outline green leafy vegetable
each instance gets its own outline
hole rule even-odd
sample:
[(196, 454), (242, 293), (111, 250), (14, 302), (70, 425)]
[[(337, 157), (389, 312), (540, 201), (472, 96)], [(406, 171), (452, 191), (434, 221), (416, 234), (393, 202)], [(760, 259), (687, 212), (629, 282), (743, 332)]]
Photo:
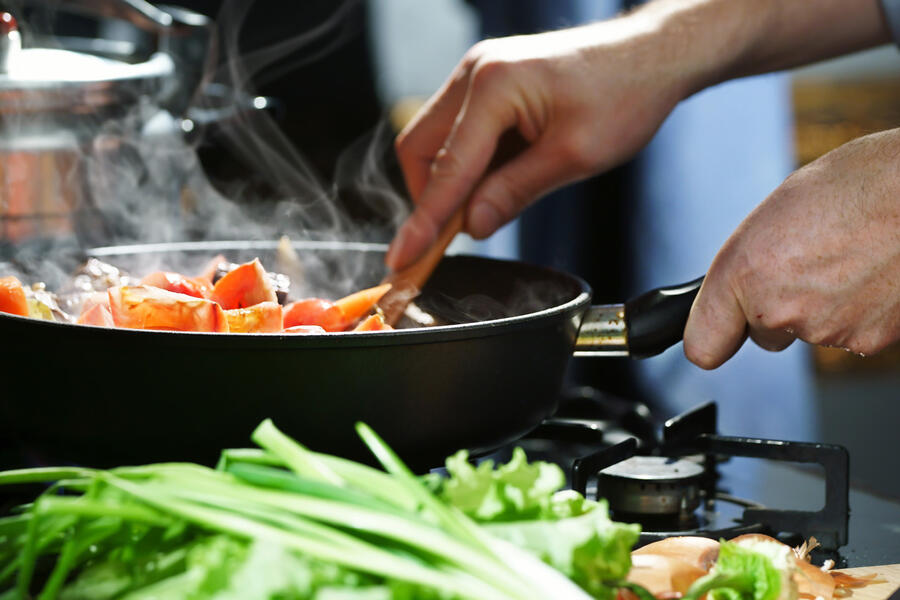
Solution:
[[(584, 599), (585, 593), (559, 572), (539, 561), (533, 548), (520, 549), (493, 536), (487, 527), (474, 522), (458, 507), (435, 496), (421, 478), (415, 476), (371, 429), (360, 423), (357, 430), (388, 473), (352, 461), (312, 452), (264, 421), (252, 437), (263, 449), (224, 450), (216, 470), (188, 463), (167, 463), (103, 470), (73, 468), (20, 470), (0, 473), (0, 484), (51, 483), (50, 487), (20, 513), (0, 519), (0, 599), (55, 598), (78, 600), (164, 598), (309, 598), (318, 600), (433, 599)], [(523, 453), (495, 470), (506, 508), (493, 516), (542, 515), (555, 521), (518, 521), (514, 523), (591, 525), (606, 515), (578, 495), (554, 493), (562, 479), (545, 465), (528, 465)], [(612, 541), (590, 542), (596, 531), (569, 552), (580, 573), (605, 577), (617, 569), (598, 568), (585, 554), (593, 549), (608, 553)], [(579, 581), (586, 589), (602, 588), (602, 579), (588, 585)], [(558, 517), (581, 513), (591, 521)]]
[(481, 521), (507, 521), (538, 518), (572, 516), (559, 511), (560, 505), (581, 511), (581, 506), (554, 503), (552, 495), (565, 485), (565, 478), (561, 469), (555, 464), (543, 462), (528, 463), (524, 450), (516, 447), (509, 463), (495, 467), (493, 461), (485, 460), (476, 467), (470, 464), (467, 450), (461, 450), (446, 460), (446, 468), (449, 476), (440, 488), (440, 497), (474, 519)]
[(630, 551), (638, 539), (640, 531), (639, 526), (613, 522), (609, 518), (605, 501), (600, 501), (592, 510), (576, 517), (554, 520), (528, 520), (516, 522), (489, 523), (484, 526), (491, 534), (530, 551), (569, 577), (596, 598), (613, 598), (616, 590), (605, 582), (624, 579), (630, 569), (631, 563)]
[(782, 595), (782, 590), (791, 585), (790, 575), (792, 563), (789, 547), (779, 544), (767, 542), (753, 543), (745, 545), (721, 540), (717, 562), (710, 573), (696, 580), (685, 596), (685, 600), (697, 600), (707, 593), (712, 600), (776, 600)]

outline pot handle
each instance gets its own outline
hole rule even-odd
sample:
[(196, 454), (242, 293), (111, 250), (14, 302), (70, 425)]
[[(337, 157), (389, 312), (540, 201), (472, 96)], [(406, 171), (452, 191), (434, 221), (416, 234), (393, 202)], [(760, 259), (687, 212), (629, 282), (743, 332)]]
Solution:
[(592, 306), (588, 309), (581, 326), (575, 346), (575, 356), (629, 356), (635, 358), (644, 358), (657, 355), (683, 339), (683, 333), (691, 308), (705, 276), (701, 276), (695, 280), (682, 284), (654, 289), (622, 304)]

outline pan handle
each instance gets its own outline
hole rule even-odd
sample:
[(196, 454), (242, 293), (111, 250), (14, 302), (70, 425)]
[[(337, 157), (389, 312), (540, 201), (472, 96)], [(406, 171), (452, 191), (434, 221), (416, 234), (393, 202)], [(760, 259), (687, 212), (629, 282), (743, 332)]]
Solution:
[(657, 288), (622, 304), (592, 306), (587, 311), (577, 338), (575, 350), (575, 356), (630, 356), (634, 358), (644, 358), (656, 355), (682, 340), (684, 330), (691, 307), (703, 281), (702, 276), (692, 281), (679, 285)]

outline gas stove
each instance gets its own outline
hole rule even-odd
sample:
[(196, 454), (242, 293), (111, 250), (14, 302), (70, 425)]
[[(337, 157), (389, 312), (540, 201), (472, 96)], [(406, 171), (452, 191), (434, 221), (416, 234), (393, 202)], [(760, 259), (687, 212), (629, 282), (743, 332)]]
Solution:
[[(813, 561), (834, 560), (839, 567), (859, 566), (900, 562), (900, 502), (852, 488), (849, 476), (849, 457), (845, 448), (835, 445), (724, 436), (717, 431), (717, 404), (708, 402), (662, 423), (655, 422), (650, 410), (644, 405), (590, 389), (577, 389), (565, 395), (558, 413), (513, 446), (521, 446), (531, 459), (558, 463), (567, 474), (569, 486), (590, 498), (606, 498), (613, 519), (642, 524), (640, 544), (675, 535), (697, 535), (718, 539), (754, 532), (770, 534), (794, 546), (813, 536), (820, 544), (813, 555)], [(512, 445), (490, 456), (496, 460), (506, 460)]]

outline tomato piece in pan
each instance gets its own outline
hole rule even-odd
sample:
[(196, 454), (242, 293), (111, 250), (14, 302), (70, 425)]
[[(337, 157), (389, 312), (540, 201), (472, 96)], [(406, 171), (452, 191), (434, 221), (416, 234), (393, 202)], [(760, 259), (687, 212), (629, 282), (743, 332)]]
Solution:
[(383, 315), (380, 313), (375, 313), (363, 320), (355, 327), (353, 331), (361, 332), (374, 331), (392, 330), (393, 328), (385, 322)]
[(212, 301), (164, 290), (150, 286), (139, 285), (114, 287), (108, 290), (110, 308), (115, 325), (119, 327), (142, 329), (209, 332), (228, 332), (228, 322), (220, 305)]
[(312, 325), (299, 325), (297, 326), (289, 327), (284, 329), (282, 333), (307, 335), (310, 334), (323, 334), (327, 332), (321, 327)]
[(335, 305), (340, 309), (343, 316), (345, 329), (368, 314), (383, 296), (392, 288), (391, 284), (382, 284), (353, 293), (334, 302)]
[(212, 289), (211, 299), (217, 302), (225, 309), (232, 309), (243, 308), (263, 302), (277, 302), (276, 293), (262, 265), (258, 258), (237, 267), (218, 280)]
[(77, 320), (77, 324), (90, 325), (104, 327), (116, 327), (109, 307), (108, 303), (97, 303), (92, 305), (86, 310), (81, 313)]
[(285, 329), (300, 326), (319, 326), (328, 332), (343, 331), (346, 327), (343, 313), (335, 304), (327, 300), (319, 298), (308, 298), (293, 302), (285, 307), (283, 325)]
[(156, 271), (143, 278), (140, 283), (143, 285), (148, 285), (160, 288), (169, 291), (183, 294), (199, 298), (209, 298), (212, 290), (212, 285), (204, 278), (190, 278), (175, 272), (160, 271)]
[(29, 316), (28, 304), (24, 288), (18, 279), (12, 276), (0, 278), (0, 312), (23, 316)]
[(282, 306), (276, 302), (262, 302), (249, 307), (225, 310), (225, 314), (229, 327), (229, 331), (233, 333), (271, 333), (283, 331), (283, 315)]

